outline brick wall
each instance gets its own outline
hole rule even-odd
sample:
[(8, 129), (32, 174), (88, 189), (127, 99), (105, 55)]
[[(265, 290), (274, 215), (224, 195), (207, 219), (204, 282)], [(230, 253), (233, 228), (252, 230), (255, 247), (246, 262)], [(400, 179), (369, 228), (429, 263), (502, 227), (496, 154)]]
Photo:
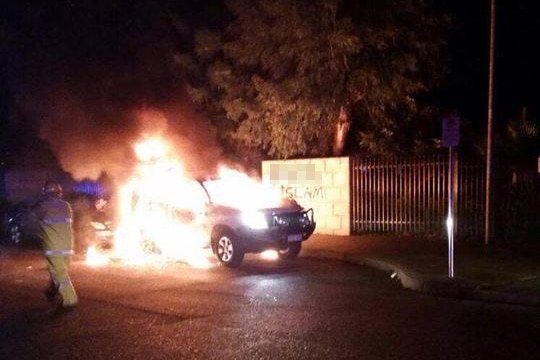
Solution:
[(337, 157), (335, 158), (328, 158), (262, 161), (262, 172), (263, 182), (279, 188), (283, 196), (293, 197), (299, 204), (306, 208), (313, 208), (317, 224), (316, 233), (322, 234), (345, 235), (350, 235), (350, 200), (349, 177), (349, 157)]

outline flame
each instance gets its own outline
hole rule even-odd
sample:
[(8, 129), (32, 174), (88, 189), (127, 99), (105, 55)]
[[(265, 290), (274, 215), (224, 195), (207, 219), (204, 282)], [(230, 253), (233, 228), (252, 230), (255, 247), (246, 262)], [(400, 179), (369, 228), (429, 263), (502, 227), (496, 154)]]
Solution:
[(274, 208), (280, 206), (281, 197), (278, 189), (264, 185), (260, 182), (239, 171), (222, 166), (219, 169), (219, 179), (205, 182), (205, 186), (208, 190), (211, 196), (213, 203), (228, 206), (245, 211), (256, 210), (267, 208)]
[(119, 189), (120, 222), (115, 237), (115, 252), (118, 258), (134, 263), (151, 261), (155, 258), (181, 260), (195, 267), (202, 268), (210, 266), (206, 252), (202, 250), (209, 236), (198, 219), (203, 212), (207, 200), (203, 188), (185, 175), (180, 161), (173, 156), (169, 144), (160, 138), (152, 138), (136, 144), (135, 149), (139, 164), (131, 179)]
[(88, 248), (86, 263), (95, 266), (107, 264), (110, 256), (129, 264), (140, 265), (165, 260), (180, 260), (198, 268), (209, 268), (208, 252), (204, 247), (209, 236), (199, 218), (203, 211), (208, 198), (199, 184), (185, 176), (181, 163), (173, 156), (171, 147), (163, 138), (153, 137), (138, 143), (133, 147), (139, 163), (130, 179), (118, 189), (118, 216), (119, 222), (114, 235), (113, 251), (108, 255), (99, 254), (95, 247)]
[(260, 253), (260, 257), (265, 260), (268, 260), (273, 261), (278, 259), (279, 257), (278, 252), (275, 250), (267, 250)]
[(86, 264), (92, 267), (98, 267), (103, 266), (108, 264), (110, 260), (109, 257), (98, 252), (95, 245), (88, 248), (86, 256)]
[(135, 153), (140, 161), (146, 162), (146, 163), (150, 162), (154, 159), (158, 160), (165, 157), (168, 153), (169, 147), (167, 143), (158, 138), (150, 138), (150, 139), (136, 144), (134, 148)]
[[(167, 141), (160, 137), (152, 137), (138, 143), (133, 148), (139, 162), (130, 179), (118, 189), (118, 225), (115, 231), (113, 249), (110, 256), (127, 263), (137, 265), (166, 260), (179, 260), (197, 268), (207, 268), (211, 266), (209, 243), (211, 229), (205, 228), (204, 215), (209, 202), (207, 193), (199, 183), (185, 174), (181, 162), (173, 153), (173, 149)], [(265, 187), (258, 181), (239, 171), (221, 167), (218, 179), (205, 182), (205, 186), (212, 199), (213, 203), (243, 210), (250, 210), (278, 206), (280, 197), (276, 191)], [(95, 266), (106, 264), (110, 259), (93, 248), (88, 249), (87, 264)]]

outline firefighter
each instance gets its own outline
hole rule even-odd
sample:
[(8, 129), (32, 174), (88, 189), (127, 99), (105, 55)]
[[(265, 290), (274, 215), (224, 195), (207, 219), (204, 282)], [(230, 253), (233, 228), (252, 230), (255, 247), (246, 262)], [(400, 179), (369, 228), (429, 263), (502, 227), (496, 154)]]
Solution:
[(77, 304), (78, 298), (68, 273), (68, 267), (70, 259), (73, 254), (73, 238), (72, 221), (73, 213), (70, 205), (66, 201), (62, 200), (63, 192), (62, 188), (59, 183), (52, 181), (47, 181), (44, 185), (42, 191), (42, 197), (33, 208), (34, 212), (37, 217), (41, 231), (42, 245), (47, 266), (50, 276), (49, 286), (45, 291), (46, 298), (51, 302), (60, 297), (60, 301), (59, 308), (69, 310), (74, 308)]

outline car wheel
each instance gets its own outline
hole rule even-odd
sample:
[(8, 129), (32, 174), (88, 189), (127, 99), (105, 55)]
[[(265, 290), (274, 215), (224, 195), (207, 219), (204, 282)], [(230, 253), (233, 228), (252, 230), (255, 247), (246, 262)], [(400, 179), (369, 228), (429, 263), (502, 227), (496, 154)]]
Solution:
[(281, 259), (292, 259), (297, 258), (301, 250), (302, 243), (300, 242), (294, 242), (288, 244), (288, 248), (284, 250), (279, 250), (278, 254)]
[(239, 243), (235, 237), (227, 233), (220, 235), (217, 239), (215, 247), (215, 252), (216, 256), (221, 263), (228, 267), (238, 267), (241, 263), (244, 257), (244, 252)]

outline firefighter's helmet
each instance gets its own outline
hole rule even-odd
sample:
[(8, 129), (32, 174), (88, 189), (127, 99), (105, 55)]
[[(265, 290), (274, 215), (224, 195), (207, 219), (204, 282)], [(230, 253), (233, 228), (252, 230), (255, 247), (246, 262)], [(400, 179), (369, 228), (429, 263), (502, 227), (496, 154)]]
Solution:
[(60, 197), (63, 195), (63, 190), (61, 186), (58, 182), (52, 181), (47, 181), (43, 186), (42, 190), (44, 194), (53, 196)]

